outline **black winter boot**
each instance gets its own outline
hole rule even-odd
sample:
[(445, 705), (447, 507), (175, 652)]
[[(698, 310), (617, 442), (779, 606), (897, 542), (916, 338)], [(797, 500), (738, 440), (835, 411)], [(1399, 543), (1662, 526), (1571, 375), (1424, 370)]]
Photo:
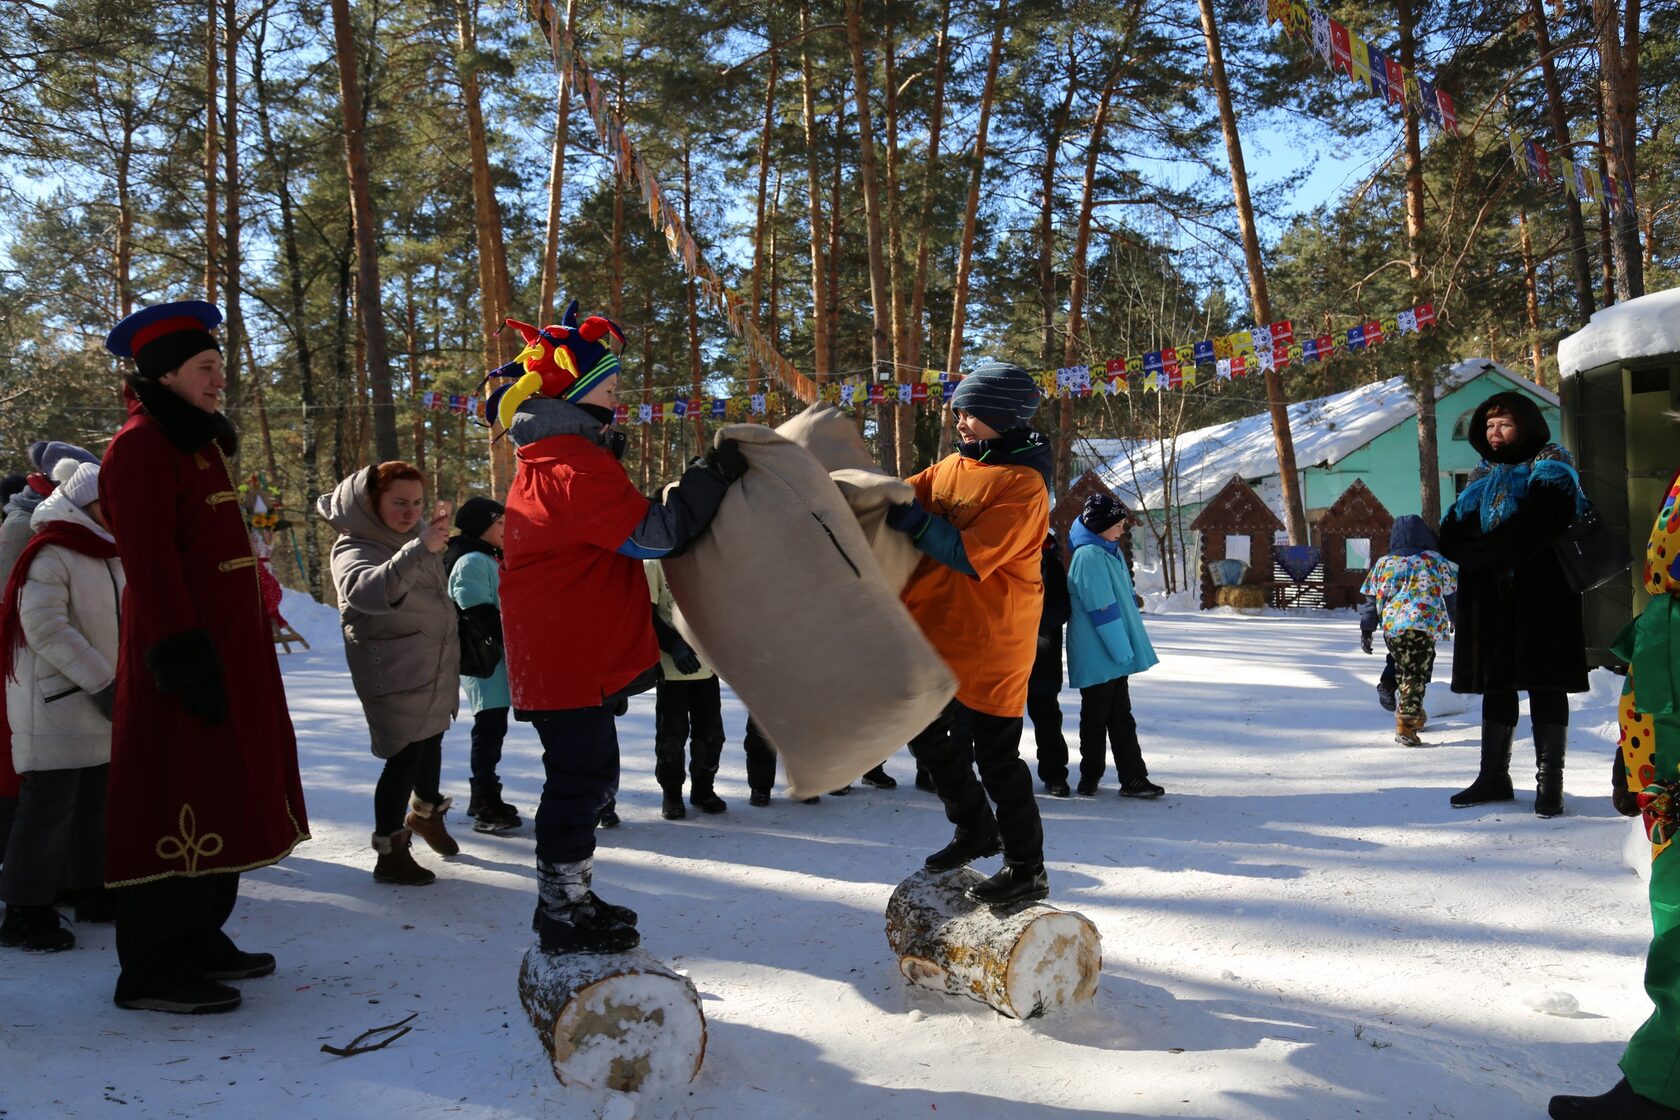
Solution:
[(948, 845), (926, 858), (925, 865), (928, 870), (939, 872), (949, 871), (965, 865), (974, 860), (996, 854), (1002, 850), (1002, 840), (996, 824), (992, 822), (986, 831), (977, 832), (959, 827)]
[(1509, 772), (1514, 728), (1484, 720), (1482, 727), (1481, 760), (1478, 776), (1471, 786), (1453, 795), (1450, 800), (1453, 807), (1469, 807), (1486, 803), (1515, 800)]
[(706, 773), (691, 775), (689, 803), (707, 814), (719, 814), (726, 811), (727, 805), (713, 790), (713, 781), (715, 774), (714, 770)]
[(670, 820), (680, 820), (685, 818), (686, 813), (681, 786), (674, 789), (668, 787), (662, 790), (661, 814), (663, 819)]
[(884, 763), (876, 766), (862, 775), (861, 780), (863, 784), (872, 788), (885, 790), (897, 788), (897, 781), (884, 770)]
[(1612, 803), (1617, 812), (1624, 817), (1636, 817), (1642, 815), (1637, 800), (1637, 791), (1630, 790), (1626, 766), (1621, 752), (1617, 749), (1612, 758)]
[(1048, 878), (1042, 862), (1016, 863), (1006, 861), (1001, 870), (986, 880), (970, 888), (967, 893), (973, 900), (995, 907), (1042, 899), (1048, 895)]
[(72, 932), (63, 926), (56, 910), (50, 905), (31, 906), (7, 905), (4, 920), (0, 925), (0, 945), (19, 948), (29, 952), (57, 952), (71, 949), (76, 942)]
[(591, 891), (592, 858), (568, 863), (550, 863), (538, 860), (539, 901), (533, 921), (542, 951), (549, 953), (581, 952), (598, 953), (625, 952), (639, 945), (639, 935), (633, 925), (622, 920), (620, 916), (627, 913), (634, 922), (633, 912), (603, 904)]
[(1533, 728), (1537, 764), (1535, 814), (1545, 819), (1563, 815), (1563, 776), (1568, 730), (1567, 726), (1559, 725), (1536, 724)]
[(1554, 1120), (1680, 1120), (1680, 1111), (1636, 1094), (1624, 1076), (1609, 1092), (1594, 1097), (1558, 1095), (1551, 1098), (1547, 1115)]

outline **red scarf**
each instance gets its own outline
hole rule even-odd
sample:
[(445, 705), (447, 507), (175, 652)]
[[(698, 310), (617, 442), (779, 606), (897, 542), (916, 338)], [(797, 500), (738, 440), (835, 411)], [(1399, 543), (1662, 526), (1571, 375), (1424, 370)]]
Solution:
[(20, 555), (0, 599), (0, 682), (14, 680), (16, 654), (25, 642), (18, 609), (22, 591), (34, 558), (45, 546), (58, 545), (95, 559), (108, 560), (117, 556), (117, 546), (88, 527), (65, 521), (55, 520), (47, 523), (35, 532)]

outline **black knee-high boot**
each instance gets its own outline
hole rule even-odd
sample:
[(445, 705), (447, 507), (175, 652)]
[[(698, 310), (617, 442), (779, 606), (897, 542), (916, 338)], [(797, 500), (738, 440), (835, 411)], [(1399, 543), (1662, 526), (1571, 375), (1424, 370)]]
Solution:
[(1563, 775), (1568, 729), (1565, 725), (1535, 724), (1533, 728), (1537, 764), (1535, 814), (1541, 817), (1552, 818), (1563, 814)]
[(1481, 761), (1478, 776), (1470, 786), (1450, 797), (1453, 807), (1468, 807), (1486, 803), (1513, 800), (1514, 794), (1509, 771), (1515, 728), (1484, 719), (1482, 726)]

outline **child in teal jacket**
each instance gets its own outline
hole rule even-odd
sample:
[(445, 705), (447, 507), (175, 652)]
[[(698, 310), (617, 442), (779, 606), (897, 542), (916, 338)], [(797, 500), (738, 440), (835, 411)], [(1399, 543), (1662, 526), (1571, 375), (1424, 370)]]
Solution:
[(1094, 796), (1106, 768), (1105, 737), (1112, 748), (1123, 797), (1161, 797), (1164, 788), (1151, 782), (1141, 752), (1129, 696), (1129, 677), (1152, 667), (1159, 662), (1138, 613), (1133, 585), (1119, 543), (1127, 528), (1131, 512), (1115, 498), (1100, 493), (1088, 499), (1068, 538), (1073, 552), (1067, 575), (1072, 608), (1067, 637), (1069, 683), (1081, 690), (1079, 795)]
[[(490, 498), (474, 497), (463, 504), (454, 521), (460, 533), (451, 539), (445, 553), (449, 595), (461, 612), (477, 616), (488, 631), (496, 635), (500, 647), (501, 617), (499, 602), (500, 565), (504, 507)], [(502, 789), (497, 771), (508, 726), (511, 701), (505, 656), (489, 677), (460, 676), (474, 719), (471, 737), (471, 799), (467, 810), (475, 831), (497, 833), (516, 829), (521, 822), (516, 809), (502, 799)]]

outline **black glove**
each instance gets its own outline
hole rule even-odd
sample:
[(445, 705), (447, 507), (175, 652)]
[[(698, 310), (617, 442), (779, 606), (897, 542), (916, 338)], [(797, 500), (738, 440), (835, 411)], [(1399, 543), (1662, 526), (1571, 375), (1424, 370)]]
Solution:
[(113, 719), (115, 687), (114, 683), (99, 691), (91, 694), (90, 697), (103, 716), (108, 720)]
[(144, 652), (144, 660), (160, 692), (177, 695), (188, 712), (209, 726), (221, 725), (227, 718), (228, 700), (220, 657), (207, 631), (196, 629), (181, 632), (163, 640)]
[(1365, 654), (1373, 654), (1373, 635), (1370, 633), (1361, 633), (1361, 648)]
[(892, 505), (888, 510), (885, 519), (890, 528), (914, 537), (920, 533), (932, 517), (916, 500), (910, 502)]
[(749, 468), (748, 460), (741, 451), (738, 442), (733, 439), (727, 439), (706, 453), (705, 462), (727, 482), (732, 483), (744, 475)]
[(701, 671), (702, 666), (699, 658), (691, 646), (679, 637), (673, 647), (668, 652), (676, 669), (685, 676), (693, 675)]

